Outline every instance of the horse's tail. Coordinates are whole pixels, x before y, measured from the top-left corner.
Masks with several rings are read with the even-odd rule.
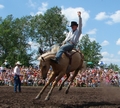
[[[84,56],[79,50],[80,56],[81,54],[81,59],[82,65],[80,67],[82,68],[79,70],[84,71],[85,71],[87,67],[87,64],[85,60],[84,62]]]

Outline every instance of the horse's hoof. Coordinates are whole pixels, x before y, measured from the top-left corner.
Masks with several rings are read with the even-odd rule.
[[[50,99],[47,97],[46,96],[45,101],[48,101]]]
[[[66,89],[65,94],[68,94],[68,90],[67,91]]]
[[[39,96],[36,96],[35,99],[36,100],[40,98]]]
[[[35,97],[34,100],[38,100],[40,98]]]
[[[59,90],[60,91],[63,89],[60,87]]]

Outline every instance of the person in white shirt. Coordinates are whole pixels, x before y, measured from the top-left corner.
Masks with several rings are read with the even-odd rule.
[[[21,84],[20,75],[20,71],[21,63],[18,61],[16,64],[15,68],[14,69],[14,91],[16,94],[17,90],[17,85],[18,87],[18,91],[21,92]]]
[[[66,38],[63,42],[63,44],[60,48],[58,52],[56,54],[55,58],[52,58],[51,61],[55,63],[59,64],[59,61],[63,53],[67,51],[73,51],[71,50],[75,47],[79,40],[80,36],[82,32],[82,23],[81,12],[79,11],[78,13],[79,23],[78,25],[76,21],[72,21],[71,23],[71,27],[72,31],[69,32]]]

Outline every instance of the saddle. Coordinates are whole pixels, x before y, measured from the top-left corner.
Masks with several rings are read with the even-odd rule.
[[[69,63],[67,68],[66,73],[68,73],[71,67],[72,60],[72,56],[76,53],[78,52],[80,55],[82,59],[83,62],[84,60],[84,56],[81,52],[80,50],[74,49],[72,51],[68,52],[69,51],[63,53],[69,58]]]
[[[72,60],[72,56],[76,53],[78,52],[81,56],[83,59],[83,54],[79,51],[81,50],[73,49],[73,50],[69,52],[67,51],[63,53],[69,58],[69,65],[71,65]],[[74,51],[74,52],[73,53],[73,51]]]

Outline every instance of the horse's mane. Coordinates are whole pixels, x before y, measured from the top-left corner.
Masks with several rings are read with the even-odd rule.
[[[60,46],[58,45],[53,45],[51,51],[53,53],[57,53],[58,49],[59,51]]]
[[[61,47],[58,45],[53,45],[51,48],[51,50],[46,52],[38,57],[38,60],[42,59],[40,58],[43,57],[50,55],[55,55],[59,49]]]

